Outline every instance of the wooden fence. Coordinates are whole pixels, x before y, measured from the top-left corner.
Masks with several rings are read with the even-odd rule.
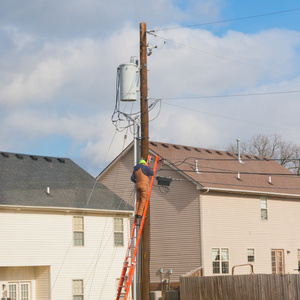
[[[300,275],[296,274],[254,274],[252,275],[215,276],[201,277],[192,277],[182,276],[180,279],[180,300],[296,300],[300,299]]]

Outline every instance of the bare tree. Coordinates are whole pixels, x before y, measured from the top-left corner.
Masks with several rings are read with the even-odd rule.
[[[299,162],[300,154],[300,147],[297,145],[287,141],[283,140],[282,136],[277,134],[269,135],[259,134],[252,137],[249,141],[240,143],[240,150],[242,154],[246,154],[262,156],[271,158],[278,161],[282,165],[298,175],[300,175],[300,160]],[[227,151],[236,152],[236,144],[230,144],[226,149]]]

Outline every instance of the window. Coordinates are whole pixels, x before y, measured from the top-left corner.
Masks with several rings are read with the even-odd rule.
[[[123,230],[123,218],[114,218],[114,245],[115,247],[122,246],[124,245],[123,236],[124,235]]]
[[[29,282],[14,282],[8,284],[8,288],[9,298],[12,300],[31,300],[31,292],[30,287],[31,289],[31,283]]]
[[[73,230],[74,246],[84,246],[84,217],[80,216],[74,216],[73,219]]]
[[[229,249],[227,248],[213,248],[212,251],[213,274],[229,274]]]
[[[268,220],[267,202],[267,197],[260,197],[260,201],[261,215],[261,220]]]
[[[28,283],[21,283],[20,286],[21,298],[19,299],[24,300],[30,300],[30,296],[29,285]]]
[[[271,258],[272,270],[272,274],[284,274],[285,270],[284,269],[284,250],[280,249],[272,249],[271,252]]]
[[[18,298],[18,284],[16,283],[9,283],[9,296],[11,299],[12,300],[17,300]]]
[[[81,280],[76,279],[78,280],[73,280],[72,291],[73,296],[73,300],[83,300],[84,298],[84,291],[83,280],[79,279]]]
[[[248,248],[247,251],[247,258],[248,262],[253,262],[255,261],[254,250],[253,248]]]

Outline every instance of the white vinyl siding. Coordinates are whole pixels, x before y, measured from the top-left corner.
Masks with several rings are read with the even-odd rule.
[[[0,210],[0,235],[4,242],[0,248],[0,283],[4,282],[25,281],[31,281],[36,284],[31,289],[32,300],[48,300],[51,293],[51,299],[72,299],[72,279],[91,278],[85,282],[85,290],[89,291],[89,299],[114,299],[116,293],[115,286],[115,279],[120,276],[124,258],[124,247],[114,247],[114,233],[113,222],[115,211],[111,214],[95,213],[85,213],[84,220],[84,229],[85,247],[73,247],[73,215],[66,211],[61,212],[19,211],[13,210],[9,211]],[[123,220],[124,224],[124,244],[128,244],[129,215],[124,214]]]

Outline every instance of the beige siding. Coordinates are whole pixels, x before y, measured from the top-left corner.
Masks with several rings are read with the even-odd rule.
[[[124,200],[128,202],[132,207],[134,204],[134,183],[130,179],[131,175],[133,171],[134,161],[133,150],[130,150],[125,156],[121,156],[119,160],[113,165],[111,169],[102,176],[101,177],[100,181],[112,191]]]
[[[158,167],[157,176],[173,177],[181,180],[172,182],[166,194],[163,187],[158,187],[156,179],[150,201],[151,221],[150,237],[151,241],[150,266],[150,278],[151,282],[159,282],[163,279],[169,279],[173,282],[179,282],[179,276],[202,265],[201,260],[199,206],[199,192],[194,184],[186,180],[185,178],[164,165],[162,170]],[[100,180],[104,184],[121,197],[133,205],[134,193],[134,185],[129,181],[133,170],[133,151],[129,151],[126,155],[107,172]],[[159,271],[162,267],[163,271],[162,278]],[[171,279],[168,271],[172,270]]]
[[[300,249],[300,239],[299,235],[300,221],[298,214],[300,206],[300,202],[286,199],[280,199],[268,198],[268,220],[261,220],[260,209],[260,197],[241,195],[237,196],[222,194],[217,194],[209,193],[202,196],[204,239],[204,249],[205,275],[212,275],[212,248],[217,247],[229,248],[230,262],[230,273],[233,266],[247,263],[247,248],[254,248],[255,252],[254,273],[271,273],[271,249],[283,249],[284,253],[286,273],[297,273],[297,249]],[[250,272],[250,268],[247,267],[235,268],[235,274],[246,274]]]
[[[42,266],[40,267],[0,267],[0,281],[1,287],[4,283],[8,294],[8,283],[14,282],[15,283],[21,283],[26,282],[30,284],[32,299],[45,300],[50,300],[50,266]]]
[[[72,279],[83,279],[86,293],[90,295],[90,299],[112,299],[115,295],[115,280],[119,278],[128,240],[128,219],[124,218],[124,234],[125,238],[123,247],[114,247],[113,221],[114,215],[84,215],[84,224],[85,244],[82,248],[73,246],[73,234],[72,223],[73,215],[68,213],[40,213],[31,211],[6,211],[0,210],[0,234],[1,238],[0,257],[1,274],[4,267],[10,268],[30,266],[26,276],[33,275],[29,279],[35,278],[37,295],[41,295],[41,289],[47,285],[47,270],[38,269],[39,273],[31,274],[35,267],[42,267],[46,265],[50,267],[50,288],[52,292],[52,299],[72,299]],[[21,274],[19,270],[15,274]],[[12,276],[10,280],[16,277]]]
[[[50,290],[50,267],[46,266],[44,267],[36,267],[36,299],[41,300],[49,300]]]
[[[162,279],[169,279],[173,282],[179,282],[179,276],[191,270],[201,266],[199,204],[198,192],[194,184],[186,180],[177,173],[164,166],[164,169],[158,172],[158,176],[172,177],[176,179],[180,179],[180,181],[173,181],[167,189],[158,186],[156,180],[152,196],[150,201],[151,217],[151,266],[150,270],[151,282],[160,282],[161,278],[159,270],[163,269]],[[169,278],[169,270],[172,270],[171,278]]]

